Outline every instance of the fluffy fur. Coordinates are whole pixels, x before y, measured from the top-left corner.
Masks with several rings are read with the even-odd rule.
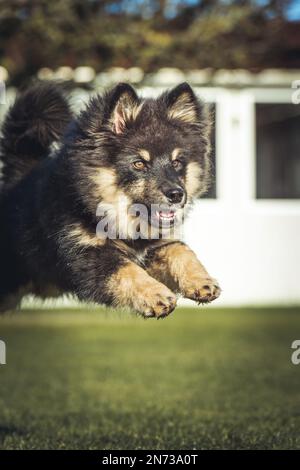
[[[171,312],[176,304],[176,292],[200,302],[211,301],[221,293],[218,285],[209,275],[190,249],[177,239],[149,238],[151,220],[147,220],[144,238],[132,239],[135,216],[126,216],[124,209],[117,209],[120,198],[127,208],[134,204],[141,204],[150,209],[152,204],[176,205],[177,211],[182,211],[184,206],[206,191],[209,180],[209,141],[210,121],[207,109],[197,98],[188,84],[184,83],[155,99],[141,99],[129,84],[120,84],[106,93],[92,98],[82,113],[73,119],[66,97],[54,84],[39,84],[18,97],[10,110],[2,127],[1,150],[3,165],[3,178],[0,205],[1,224],[0,239],[0,301],[3,310],[9,308],[27,292],[46,297],[62,293],[74,293],[80,300],[130,308],[145,316],[163,317]],[[119,221],[115,239],[103,239],[96,234],[100,208],[105,209],[116,208]],[[160,235],[163,229],[159,220],[155,231]],[[55,141],[59,144],[56,151],[51,150]]]

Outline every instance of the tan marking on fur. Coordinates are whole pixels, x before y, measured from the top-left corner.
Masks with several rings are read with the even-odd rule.
[[[115,170],[111,168],[106,168],[100,167],[96,172],[96,174],[91,176],[91,180],[96,184],[95,195],[101,202],[117,207],[120,203],[122,207],[126,206],[128,207],[132,202],[129,197],[125,194],[123,190],[118,187],[117,176]]]
[[[171,275],[168,268],[168,265],[164,259],[157,256],[157,257],[153,259],[147,268],[147,272],[148,272],[150,276],[156,279],[160,282],[167,286],[174,292],[180,292],[180,291],[177,284],[174,279]]]
[[[183,296],[200,302],[213,300],[219,296],[220,290],[217,281],[210,277],[205,268],[197,258],[194,252],[188,247],[180,242],[161,247],[157,252],[147,271],[152,276],[167,285],[174,291],[180,292]]]
[[[187,166],[186,174],[185,178],[186,182],[186,188],[188,196],[188,197],[192,197],[196,195],[199,191],[201,186],[201,182],[202,170],[198,162],[190,162]]]
[[[182,150],[181,148],[175,148],[172,152],[171,159],[172,161],[176,160]]]
[[[97,247],[102,246],[105,244],[105,240],[98,237],[96,233],[89,232],[87,229],[82,226],[83,225],[79,223],[77,224],[73,224],[71,229],[68,233],[68,238],[73,238],[77,245],[85,247]]]
[[[101,167],[96,170],[95,174],[91,175],[91,180],[95,183],[96,187],[95,190],[95,194],[97,198],[102,199],[108,202],[114,201],[118,192],[117,181],[117,176],[115,170],[110,168],[105,168]]]
[[[116,106],[112,114],[110,121],[112,127],[114,131],[118,134],[122,133],[124,131],[127,122],[134,121],[136,120],[142,108],[143,103],[138,104],[133,101],[129,95],[125,93]]]
[[[166,286],[149,276],[145,270],[132,262],[129,262],[120,268],[109,280],[107,286],[108,291],[114,296],[114,306],[128,307],[140,313],[146,317],[154,316],[158,317],[167,315],[175,308],[176,302],[176,297]]]
[[[130,116],[132,120],[136,120],[143,106],[143,103],[139,103],[141,104],[135,104],[130,111]]]
[[[116,205],[121,202],[124,206],[126,200],[126,205],[128,206],[132,203],[129,197],[118,186],[116,173],[114,169],[100,167],[96,174],[91,177],[92,181],[96,184],[96,194],[100,201],[107,204]]]
[[[189,94],[187,93],[182,93],[178,98],[168,112],[168,117],[171,119],[178,119],[184,122],[191,123],[195,123],[197,118],[196,110],[194,105]]]
[[[142,159],[148,162],[151,160],[150,152],[145,149],[140,149],[138,152]]]
[[[117,177],[115,172],[113,169],[103,168],[99,168],[97,174],[91,177],[92,181],[96,183],[95,196],[101,201],[98,206],[98,209],[103,208],[103,211],[106,212],[111,219],[112,224],[115,218],[117,229],[117,234],[123,238],[131,238],[135,235],[136,221],[136,216],[127,213],[132,204],[132,199],[129,195],[143,197],[146,185],[145,180],[141,180],[130,188],[128,190],[126,195],[123,190],[119,189],[117,183]],[[144,224],[142,224],[142,230],[143,236],[148,236],[148,227],[145,232]]]

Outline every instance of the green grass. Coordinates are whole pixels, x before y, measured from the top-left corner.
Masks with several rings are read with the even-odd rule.
[[[152,449],[273,448],[300,448],[300,368],[291,364],[291,344],[294,339],[300,339],[300,309],[177,309],[172,316],[163,321],[143,320],[126,314],[98,311],[64,311],[24,312],[0,319],[0,336],[7,344],[7,365],[0,367],[0,448],[7,449],[49,448],[54,449]]]

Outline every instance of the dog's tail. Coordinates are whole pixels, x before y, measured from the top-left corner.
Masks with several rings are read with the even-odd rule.
[[[2,190],[13,186],[32,170],[35,165],[42,159],[46,158],[49,154],[53,143],[59,141],[72,117],[72,115],[68,101],[62,88],[56,84],[50,83],[38,83],[19,95],[8,112],[3,124],[0,141],[0,158],[2,162]]]

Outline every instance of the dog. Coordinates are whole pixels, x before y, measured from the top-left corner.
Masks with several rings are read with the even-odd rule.
[[[176,225],[175,221],[188,205],[207,190],[210,178],[210,135],[211,121],[207,106],[198,99],[190,86],[183,83],[161,94],[157,99],[141,98],[129,84],[121,83],[103,94],[94,96],[77,116],[73,114],[65,92],[57,84],[40,82],[20,94],[8,112],[3,124],[1,138],[2,181],[0,199],[1,228],[0,235],[0,301],[2,310],[16,307],[23,295],[30,293],[44,298],[69,293],[73,294],[80,300],[115,307],[128,308],[145,317],[163,318],[175,309],[178,294],[200,303],[210,302],[220,295],[220,288],[216,280],[211,277],[191,249],[174,236],[161,236],[169,229]],[[128,213],[127,209],[137,204],[149,211],[153,204],[160,208],[136,224],[137,216]],[[100,224],[107,217],[114,230],[114,237],[105,236]],[[140,228],[141,236],[137,237],[134,229]],[[123,200],[122,209],[117,205]]]

